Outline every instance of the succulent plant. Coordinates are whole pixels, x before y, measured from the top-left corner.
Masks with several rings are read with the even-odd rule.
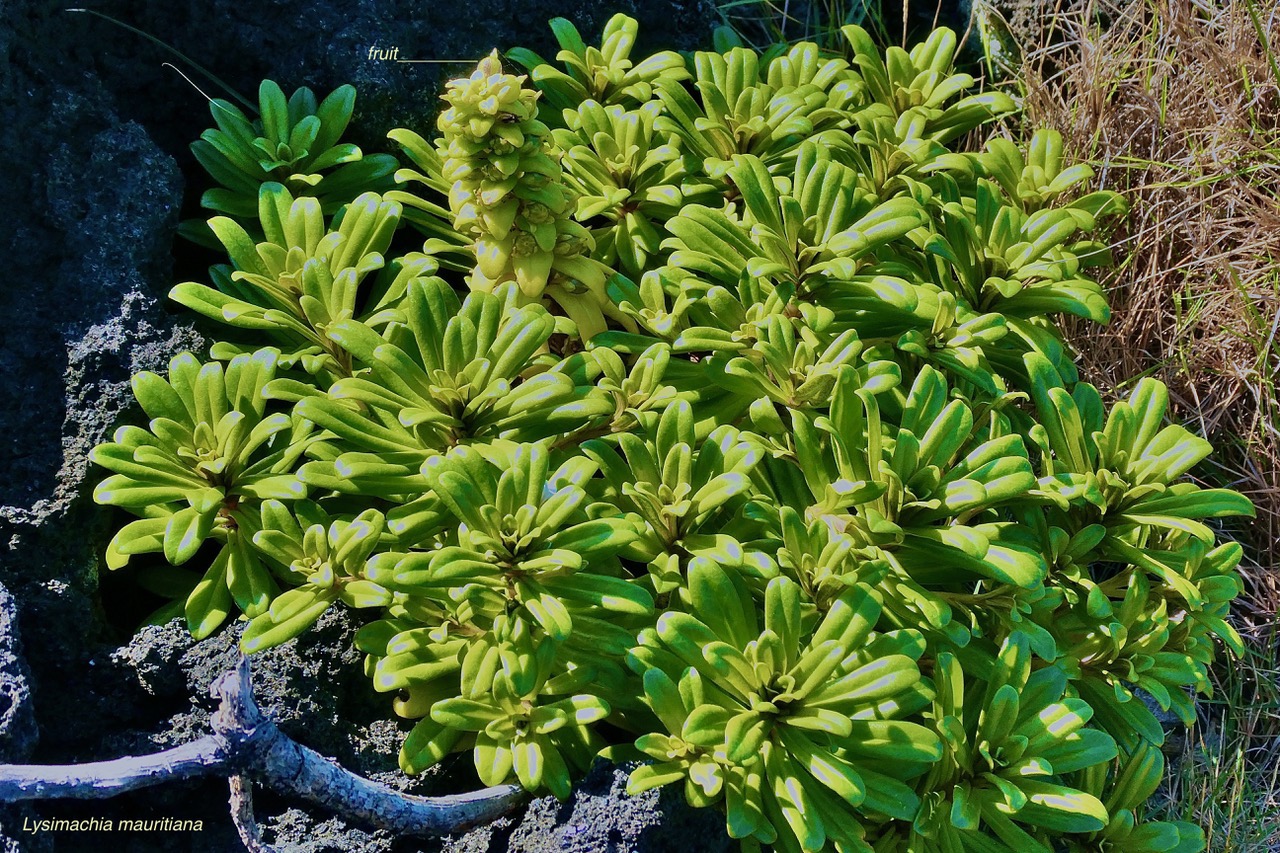
[[[656,124],[662,108],[653,100],[631,111],[617,105],[604,106],[590,99],[565,113],[567,128],[553,131],[555,142],[564,152],[562,163],[566,184],[577,193],[575,217],[583,223],[605,222],[591,230],[600,259],[637,278],[663,250],[664,221],[678,214],[685,199],[681,186],[688,171],[680,146],[657,132]]]
[[[571,791],[570,767],[580,772],[587,767],[604,743],[588,726],[609,716],[610,706],[598,696],[587,693],[565,695],[590,684],[590,671],[576,670],[553,676],[557,642],[546,634],[535,640],[526,622],[501,616],[494,630],[499,643],[483,649],[483,656],[476,664],[464,660],[461,696],[436,702],[431,709],[431,720],[446,732],[475,732],[474,762],[481,781],[487,785],[501,784],[514,775],[527,790],[547,789],[563,800]]]
[[[980,168],[989,177],[999,183],[1008,199],[1021,205],[1025,212],[1033,214],[1094,177],[1093,169],[1087,164],[1077,163],[1069,166],[1065,165],[1063,138],[1057,130],[1041,129],[1035,132],[1029,141],[1026,156],[1009,140],[997,137],[987,141],[984,154],[979,157]],[[1112,191],[1097,191],[1065,204],[1067,210],[1079,210],[1095,217],[1108,207],[1120,212],[1125,206],[1124,198]],[[1089,219],[1083,219],[1082,227],[1089,228]]]
[[[561,48],[556,58],[565,64],[565,71],[560,71],[533,52],[522,48],[515,48],[507,52],[508,57],[528,69],[548,108],[556,114],[544,117],[557,125],[560,110],[575,108],[584,101],[593,100],[602,104],[617,104],[628,107],[652,101],[655,84],[663,80],[676,81],[687,80],[689,75],[682,57],[674,51],[660,51],[636,63],[630,58],[638,31],[637,21],[622,14],[616,14],[605,25],[600,48],[587,46],[573,23],[563,18],[552,19],[550,25]]]
[[[827,158],[818,146],[805,142],[799,148],[794,171],[786,193],[780,193],[764,161],[751,155],[736,155],[725,174],[742,196],[741,216],[697,205],[686,206],[668,226],[672,234],[670,264],[725,286],[735,286],[743,275],[769,278],[793,289],[798,297],[807,296],[828,280],[846,280],[860,272],[860,259],[928,222],[916,201],[906,196],[885,201],[856,191],[853,171]]]
[[[349,450],[366,456],[347,455],[308,463],[301,475],[342,491],[360,491],[363,479],[359,461],[375,462],[372,494],[394,488],[388,478],[394,465],[405,477],[418,478],[420,466],[430,457],[467,441],[503,438],[535,439],[569,429],[613,412],[614,405],[565,363],[543,370],[535,359],[553,335],[555,320],[538,304],[514,307],[521,301],[513,283],[491,293],[471,292],[461,304],[454,290],[436,276],[410,281],[398,309],[386,315],[382,334],[359,320],[349,319],[334,323],[327,333],[347,357],[363,365],[363,373],[337,381],[323,393],[306,384],[281,379],[267,390],[270,394],[298,400],[298,413],[341,439]]]
[[[272,499],[299,500],[306,497],[306,488],[293,471],[314,431],[310,423],[280,411],[269,415],[262,390],[275,374],[279,351],[265,349],[222,362],[200,363],[191,353],[182,353],[170,362],[168,380],[146,371],[133,377],[134,395],[150,419],[149,428],[121,426],[111,442],[94,447],[91,460],[115,473],[98,484],[93,497],[99,503],[122,507],[142,517],[124,526],[107,546],[107,567],[122,568],[134,555],[159,552],[174,566],[189,562],[208,539],[219,543],[218,554],[185,598],[185,615],[194,637],[210,635],[228,616],[232,602],[251,617],[265,611],[279,588],[252,548],[251,539],[259,527],[258,502]]]
[[[350,520],[334,520],[316,503],[299,502],[294,506],[297,517],[278,499],[263,502],[261,530],[254,534],[253,542],[263,557],[285,567],[291,579],[302,583],[273,599],[268,610],[255,616],[246,628],[241,644],[246,653],[274,647],[300,635],[337,601],[352,607],[385,607],[393,601],[390,593],[365,577],[365,562],[378,545],[385,526],[385,517],[375,509],[366,510]]]
[[[1239,592],[1242,549],[1212,525],[1253,511],[1245,497],[1188,478],[1211,448],[1187,430],[1167,423],[1167,389],[1149,378],[1106,407],[1100,392],[1080,379],[1056,320],[1060,313],[1104,323],[1110,312],[1094,269],[1107,260],[1099,230],[1124,201],[1111,193],[1085,192],[1091,173],[1065,161],[1060,138],[990,139],[980,151],[955,150],[955,139],[1014,106],[953,69],[954,33],[882,55],[856,26],[843,28],[852,60],[822,54],[814,44],[632,58],[635,24],[618,15],[596,49],[557,19],[563,71],[517,49],[530,78],[504,73],[496,54],[449,85],[435,140],[405,128],[392,132],[414,167],[398,171],[401,188],[339,193],[347,99],[286,109],[269,90],[261,135],[280,159],[238,175],[228,214],[210,222],[228,262],[172,298],[232,331],[209,362],[186,353],[133,386],[150,425],[122,427],[92,458],[110,472],[94,496],[134,514],[107,549],[111,569],[130,563],[206,637],[237,609],[247,622],[241,646],[256,652],[306,632],[329,607],[358,608],[366,618],[354,641],[375,689],[408,724],[399,764],[418,774],[454,753],[469,753],[480,779],[564,796],[596,755],[639,760],[631,790],[682,785],[687,801],[722,810],[744,850],[871,853],[1199,852],[1205,839],[1193,826],[1145,819],[1164,732],[1143,697],[1191,721],[1218,644],[1240,653],[1227,611]],[[281,149],[280,123],[339,154]]]
[[[929,696],[916,664],[924,643],[918,632],[902,631],[872,636],[880,605],[866,588],[855,586],[843,593],[815,625],[804,621],[800,587],[785,576],[772,579],[765,590],[762,627],[757,619],[757,607],[745,585],[711,561],[701,561],[690,572],[691,613],[669,612],[639,635],[642,645],[632,651],[634,665],[644,670],[646,698],[664,724],[664,731],[640,736],[636,747],[659,761],[634,772],[627,790],[635,792],[683,778],[690,802],[700,806],[723,798],[730,836],[772,844],[779,850],[811,850],[856,845],[864,835],[857,812],[909,819],[920,805],[917,796],[906,782],[942,756],[939,738],[921,724],[899,719],[917,712]]]
[[[1117,745],[1107,733],[1087,727],[1093,709],[1082,699],[1065,697],[1067,678],[1060,668],[1050,666],[1031,671],[1031,645],[1027,635],[1015,631],[1006,638],[978,699],[966,692],[966,671],[954,653],[943,653],[937,658],[934,681],[937,687],[933,718],[944,744],[944,758],[932,767],[926,783],[932,791],[913,826],[913,832],[930,839],[938,850],[955,849],[965,834],[984,832],[1015,850],[1040,848],[1033,835],[1043,828],[1057,833],[1084,833],[1102,830],[1110,819],[1105,805],[1095,796],[1062,783],[1065,775],[1108,763],[1117,756]]]
[[[489,459],[468,447],[428,461],[425,475],[438,497],[461,522],[456,544],[425,552],[380,554],[369,562],[369,577],[393,589],[410,592],[435,590],[454,601],[466,601],[475,620],[517,614],[560,643],[574,632],[575,611],[582,611],[582,618],[593,620],[609,612],[645,616],[652,611],[652,599],[643,588],[629,582],[615,556],[637,537],[633,525],[623,518],[586,518],[584,509],[587,495],[582,486],[595,467],[589,459],[577,457],[553,472],[549,470],[549,455],[542,445],[490,444]]]
[[[196,158],[220,186],[204,192],[201,205],[238,220],[250,220],[257,214],[260,185],[276,181],[292,192],[314,197],[328,215],[364,191],[388,188],[397,163],[393,157],[384,154],[364,155],[358,146],[339,142],[351,119],[357,91],[350,85],[341,86],[318,103],[313,91],[303,86],[287,99],[277,83],[265,79],[259,90],[259,117],[251,119],[230,102],[215,98],[209,105],[217,128],[206,130],[191,147]]]
[[[624,431],[617,436],[617,449],[600,439],[584,443],[582,452],[600,464],[604,494],[624,512],[631,514],[640,522],[639,534],[629,549],[629,556],[647,562],[655,592],[666,593],[683,586],[689,558],[729,559],[723,552],[737,550],[729,537],[710,532],[719,528],[713,519],[725,517],[727,505],[749,486],[749,473],[761,455],[758,448],[740,438],[736,430],[727,425],[718,427],[699,442],[690,404],[680,399],[669,404],[647,436]]]
[[[210,271],[217,289],[193,282],[179,284],[169,293],[172,299],[201,314],[234,327],[267,333],[282,349],[281,362],[287,367],[298,361],[309,374],[322,374],[330,381],[352,374],[350,357],[325,334],[336,322],[370,314],[403,295],[408,279],[430,274],[438,268],[430,257],[423,255],[401,257],[381,278],[367,312],[357,305],[362,279],[385,265],[384,255],[399,221],[400,205],[366,192],[344,208],[327,228],[319,201],[309,197],[294,198],[281,184],[264,183],[259,194],[259,218],[265,239],[259,243],[239,224],[228,217],[216,217],[208,222],[234,266],[217,265]],[[218,343],[214,357],[228,358],[244,349],[231,343]]]
[[[954,32],[946,28],[938,28],[925,40],[908,51],[902,47],[890,46],[882,52],[866,30],[856,25],[847,25],[841,28],[854,54],[853,60],[872,99],[888,107],[898,116],[916,108],[924,112],[928,137],[944,143],[964,134],[993,116],[1013,112],[1017,106],[1009,96],[999,91],[968,95],[953,103],[947,103],[971,88],[975,81],[969,74],[954,73],[953,66],[958,40]]]
[[[815,44],[801,43],[764,64],[755,52],[738,46],[724,53],[696,52],[693,59],[693,81],[699,100],[676,79],[660,79],[655,90],[666,112],[659,128],[679,138],[690,153],[701,159],[708,181],[716,187],[737,154],[753,154],[771,166],[784,162],[802,142],[825,130],[847,127],[854,109],[862,104],[864,87],[842,58],[823,58]]]
[[[1065,848],[1072,853],[1085,850],[1112,851],[1129,851],[1133,853],[1180,853],[1203,850],[1206,846],[1204,829],[1184,821],[1149,821],[1143,819],[1143,806],[1155,791],[1164,775],[1165,760],[1159,749],[1145,742],[1114,764],[1095,764],[1074,774],[1077,785],[1103,802],[1111,818],[1106,827],[1083,837],[1065,839]]]

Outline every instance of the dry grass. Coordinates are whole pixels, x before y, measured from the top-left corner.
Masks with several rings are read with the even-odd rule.
[[[1270,558],[1280,550],[1280,241],[1280,72],[1272,45],[1280,46],[1280,10],[1252,8],[1266,42],[1261,40],[1249,0],[1096,0],[1046,18],[1042,45],[1026,52],[1023,75],[1027,124],[1061,129],[1074,156],[1096,164],[1099,185],[1125,193],[1134,207],[1116,240],[1117,266],[1107,278],[1115,317],[1108,327],[1076,325],[1071,332],[1085,359],[1081,374],[1109,390],[1120,390],[1143,375],[1154,375],[1169,384],[1179,418],[1216,443],[1215,470],[1205,474],[1249,494],[1260,510],[1250,535],[1264,571],[1249,572],[1249,597],[1258,617],[1274,615],[1280,602],[1280,574]]]
[[[1250,545],[1243,571],[1247,589],[1233,620],[1250,647],[1245,659],[1222,662],[1214,672],[1216,698],[1203,703],[1199,722],[1172,761],[1161,812],[1205,826],[1213,853],[1276,853],[1280,848],[1280,552],[1280,67],[1280,9],[1273,0],[1091,0],[1061,5],[1044,15],[1045,0],[1032,0],[1034,26],[1021,26],[1026,126],[1058,128],[1075,158],[1090,161],[1098,171],[1098,185],[1123,192],[1133,206],[1127,221],[1114,236],[1117,265],[1106,279],[1115,317],[1108,327],[1076,323],[1070,333],[1083,358],[1081,374],[1113,395],[1142,376],[1153,375],[1168,383],[1180,421],[1214,441],[1217,452],[1201,476],[1247,493],[1258,507],[1259,519],[1252,529],[1237,531]]]

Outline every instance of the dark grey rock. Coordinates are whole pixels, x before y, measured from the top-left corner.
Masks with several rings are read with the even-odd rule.
[[[65,511],[78,495],[87,469],[87,449],[106,435],[131,401],[127,383],[131,369],[162,366],[173,350],[204,343],[199,337],[182,334],[158,302],[170,283],[172,263],[170,253],[183,183],[174,161],[158,149],[141,126],[130,121],[93,133],[83,123],[93,113],[84,97],[62,92],[49,108],[51,121],[67,123],[46,141],[51,149],[40,188],[31,186],[15,207],[36,207],[40,215],[6,228],[6,258],[17,258],[19,267],[29,265],[20,287],[5,288],[6,327],[0,349],[6,382],[19,387],[3,389],[25,403],[6,413],[6,441],[0,448],[0,462],[19,475],[6,478],[0,497],[7,506],[2,515],[12,522],[35,524]]]
[[[656,853],[681,853],[693,850],[710,853],[735,849],[738,845],[727,836],[722,815],[713,809],[694,810],[685,803],[679,785],[648,791],[635,797],[628,796],[625,789],[631,766],[616,766],[599,760],[585,779],[575,787],[570,798],[564,804],[548,796],[534,801],[500,846],[483,830],[474,833],[489,840],[487,849],[467,844],[467,838],[443,848],[448,853],[469,853],[473,850],[506,850],[512,853]]]
[[[15,601],[4,585],[0,583],[0,761],[11,763],[22,762],[30,756],[36,746],[37,732],[28,679],[28,670],[22,655],[22,647],[18,633]]]
[[[291,808],[276,816],[268,818],[262,827],[264,840],[280,853],[337,853],[341,851],[364,851],[368,853],[390,853],[394,840],[390,833],[383,831],[372,832],[349,827],[339,820],[333,819],[317,821],[301,809]]]
[[[159,697],[186,696],[186,681],[178,663],[181,658],[196,642],[182,621],[175,619],[163,625],[151,625],[141,628],[129,643],[116,651],[111,658],[118,664],[132,670],[136,675],[138,683],[146,693]]]
[[[0,309],[6,320],[0,335],[0,396],[18,402],[0,411],[0,563],[29,634],[25,648],[44,749],[55,756],[75,742],[95,741],[135,705],[115,695],[99,664],[112,635],[97,598],[99,556],[116,518],[87,501],[90,447],[106,438],[124,413],[133,411],[128,379],[134,370],[162,367],[172,353],[204,342],[161,304],[173,277],[172,247],[184,182],[175,161],[156,146],[145,127],[114,112],[109,93],[83,63],[66,57],[57,23],[66,19],[43,4],[9,3],[0,19],[0,42],[7,54],[0,95],[6,120],[0,123],[0,146],[23,157],[0,176],[0,250],[6,262],[6,286],[0,289]]]
[[[622,0],[607,5],[584,0],[477,0],[463,6],[414,0],[356,0],[344,3],[266,1],[249,6],[230,0],[157,4],[110,4],[99,8],[161,38],[218,76],[255,104],[258,85],[265,76],[277,81],[287,92],[307,84],[320,95],[348,82],[359,90],[351,137],[367,150],[388,150],[385,133],[396,126],[430,131],[442,80],[496,49],[521,45],[553,58],[557,48],[547,22],[555,16],[573,20],[590,44],[598,41],[599,31],[614,12],[626,12],[641,21],[639,52],[665,47],[700,48],[709,45],[715,14],[711,0]],[[172,153],[180,151],[210,123],[203,97],[173,71],[159,66],[173,57],[88,15],[63,15],[57,25],[71,33],[79,46],[76,55],[92,66],[115,95],[121,111],[149,127],[158,125],[162,145]],[[456,66],[369,61],[368,50],[373,46],[400,48],[400,58],[465,60]],[[229,97],[206,80],[193,74],[196,84],[214,97]],[[185,116],[173,116],[174,104],[189,105]]]
[[[29,673],[22,655],[22,648],[17,622],[16,603],[4,585],[0,583],[0,762],[19,763],[26,761],[34,750],[38,736],[28,680]],[[21,849],[14,828],[23,826],[23,819],[31,816],[31,808],[24,806],[0,807],[0,850],[4,853],[20,853]]]

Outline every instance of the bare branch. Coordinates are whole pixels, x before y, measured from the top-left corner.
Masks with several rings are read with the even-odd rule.
[[[0,803],[49,798],[97,799],[168,781],[214,775],[232,776],[232,807],[248,809],[248,780],[323,807],[347,819],[406,835],[446,835],[492,821],[506,814],[525,798],[525,792],[516,785],[503,785],[461,795],[422,797],[404,794],[350,772],[320,754],[292,740],[260,712],[252,696],[249,661],[242,657],[237,668],[218,679],[211,691],[221,702],[211,721],[213,733],[188,744],[155,754],[77,765],[0,765]],[[234,776],[246,776],[237,799]]]
[[[237,774],[228,778],[230,793],[229,800],[232,820],[239,836],[248,853],[276,853],[275,849],[263,842],[254,816],[253,807],[252,782],[245,776]]]
[[[159,753],[99,762],[71,765],[0,765],[0,804],[23,800],[58,798],[101,799],[160,783],[205,776],[221,772],[227,761],[222,742],[214,736],[206,736],[197,740]]]

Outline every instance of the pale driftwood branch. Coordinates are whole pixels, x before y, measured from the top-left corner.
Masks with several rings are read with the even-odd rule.
[[[229,801],[232,820],[238,834],[248,853],[276,853],[275,849],[262,841],[259,828],[254,817],[252,787],[252,782],[246,776],[237,774],[229,777]]]
[[[347,771],[320,754],[292,740],[259,711],[252,695],[248,660],[242,657],[237,668],[218,679],[211,691],[221,702],[211,721],[213,733],[188,744],[150,755],[77,765],[0,765],[0,803],[49,798],[97,799],[168,781],[215,775],[233,777],[241,774],[267,787],[329,809],[342,817],[404,835],[447,835],[489,822],[510,812],[526,795],[517,785],[502,785],[462,795],[422,797],[405,794]]]
[[[0,765],[0,804],[22,800],[54,798],[102,799],[163,782],[206,776],[220,771],[227,761],[221,745],[214,737],[206,736],[190,743],[154,754],[76,765]]]

